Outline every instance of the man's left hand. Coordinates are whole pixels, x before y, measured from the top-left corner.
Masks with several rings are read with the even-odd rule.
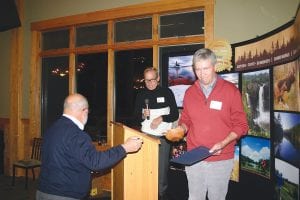
[[[220,155],[222,151],[223,146],[222,142],[218,142],[220,143],[216,143],[209,151],[211,153],[213,153],[213,155]]]
[[[164,119],[160,116],[154,119],[153,120],[150,125],[151,130],[152,129],[156,129],[163,120]]]

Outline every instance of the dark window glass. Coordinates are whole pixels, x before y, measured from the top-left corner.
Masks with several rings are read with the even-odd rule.
[[[77,92],[81,94],[86,97],[89,103],[89,112],[88,119],[87,123],[85,127],[85,131],[91,135],[93,141],[99,140],[100,138],[105,139],[107,135],[107,72],[107,53],[97,53],[93,54],[77,55],[76,74]]]
[[[63,109],[63,102],[65,98],[68,94],[68,89],[69,85],[68,84],[69,72],[68,68],[69,64],[69,59],[66,55],[62,57],[58,57],[44,58],[42,60],[42,84],[41,82],[42,89],[41,93],[42,111],[41,116],[42,114],[42,124],[41,122],[42,135],[46,129],[57,119],[62,115]]]
[[[195,12],[184,13],[169,15],[161,16],[160,19],[160,38],[175,37],[194,35],[197,35],[204,34],[204,11],[199,11]]]
[[[133,115],[135,99],[139,89],[144,87],[143,78],[143,72],[145,68],[152,66],[152,49],[143,49],[139,50],[135,50],[125,51],[116,52],[115,57],[115,64],[116,62],[115,71],[115,121],[123,123],[129,126],[137,125],[132,120]]]
[[[93,45],[102,44],[106,44],[107,42],[107,24],[101,24],[97,25],[89,26],[78,27],[76,30],[76,46]]]
[[[137,19],[125,21],[122,21],[116,22],[115,27],[115,37],[116,42],[121,42],[132,41],[150,39],[152,38],[152,18],[144,18],[142,19]]]
[[[51,31],[42,33],[42,50],[58,49],[63,48],[68,48],[69,46],[69,30],[67,29],[68,30],[63,30]]]

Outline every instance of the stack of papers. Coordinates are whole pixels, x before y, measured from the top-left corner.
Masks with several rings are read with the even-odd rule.
[[[212,155],[214,153],[210,153],[208,148],[203,146],[200,146],[196,148],[186,152],[180,156],[175,158],[173,158],[170,160],[171,162],[186,165],[191,165],[204,159]]]

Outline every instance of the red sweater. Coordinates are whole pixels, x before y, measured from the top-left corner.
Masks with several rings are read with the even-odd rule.
[[[196,147],[203,146],[210,148],[215,144],[226,138],[231,131],[237,134],[239,138],[247,133],[248,127],[245,111],[244,113],[240,92],[235,85],[219,77],[218,78],[215,86],[207,99],[202,92],[199,81],[197,81],[186,91],[183,104],[183,110],[178,124],[184,123],[188,127],[187,138],[187,149],[191,150]],[[235,142],[230,142],[222,151],[221,155],[216,156],[212,156],[206,159],[206,161],[216,161],[230,159],[234,157],[234,148]]]

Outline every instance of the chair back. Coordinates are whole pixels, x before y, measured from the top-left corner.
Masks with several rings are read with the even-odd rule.
[[[40,160],[41,154],[41,148],[42,142],[42,138],[34,138],[33,141],[32,151],[31,155],[31,159]]]

